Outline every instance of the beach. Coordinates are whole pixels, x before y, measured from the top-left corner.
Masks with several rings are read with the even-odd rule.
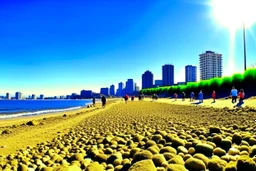
[[[229,100],[223,102],[222,106],[218,106],[219,100],[212,106],[210,105],[211,99],[204,101],[204,105],[193,105],[189,103],[187,99],[184,103],[180,99],[174,103],[172,99],[159,99],[155,101],[148,99],[141,101],[129,101],[127,105],[121,99],[106,103],[107,107],[103,110],[99,104],[94,108],[88,108],[75,111],[24,118],[19,118],[2,121],[0,125],[1,131],[9,130],[9,133],[1,135],[0,145],[3,146],[0,150],[0,166],[8,170],[29,170],[78,170],[99,171],[104,170],[155,171],[168,170],[172,171],[195,170],[236,170],[241,171],[249,168],[249,170],[256,170],[255,158],[256,152],[256,142],[255,129],[256,110],[252,108],[256,99],[249,99],[244,102],[251,105],[241,108],[235,108],[228,104]],[[36,121],[33,123],[27,125],[28,121]]]

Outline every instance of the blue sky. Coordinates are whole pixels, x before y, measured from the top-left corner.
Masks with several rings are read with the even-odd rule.
[[[133,78],[141,87],[141,75],[147,70],[154,72],[154,79],[161,79],[161,66],[168,63],[175,65],[175,81],[185,81],[184,68],[187,64],[198,65],[198,55],[208,49],[223,54],[223,63],[224,75],[229,75],[230,67],[228,60],[229,56],[233,54],[236,62],[234,72],[243,72],[243,64],[242,30],[237,30],[234,42],[234,53],[230,52],[230,31],[217,23],[212,16],[211,7],[203,4],[206,0],[199,1],[187,0],[111,0],[107,1],[103,0],[40,0],[12,1],[2,0],[0,6],[0,52],[1,64],[0,71],[1,75],[0,94],[11,93],[19,91],[29,94],[63,95],[78,92],[82,89],[91,89],[99,93],[100,87],[106,87],[119,82],[124,82],[129,78]],[[256,24],[247,31],[247,66],[256,63],[256,42]]]

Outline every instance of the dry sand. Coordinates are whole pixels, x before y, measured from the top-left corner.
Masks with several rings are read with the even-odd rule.
[[[29,116],[7,119],[0,121],[0,155],[4,155],[12,153],[19,149],[24,148],[28,146],[34,146],[39,143],[51,140],[58,135],[67,133],[69,129],[74,127],[78,125],[82,120],[88,117],[98,113],[102,110],[100,103],[96,103],[96,107],[88,108],[83,108],[76,110],[60,112],[40,115],[33,116]],[[119,100],[115,99],[113,100],[109,99],[107,103],[107,108],[119,101]],[[37,126],[31,126],[25,125],[32,120]],[[62,117],[65,113],[67,117]]]
[[[53,121],[49,118],[39,121],[45,123],[45,125],[30,126],[19,126],[19,128],[9,128],[15,133],[11,133],[7,139],[12,144],[12,148],[19,149],[31,145],[28,149],[23,149],[18,152],[0,157],[0,167],[12,170],[26,170],[30,167],[30,170],[74,170],[101,171],[105,170],[114,171],[144,171],[187,171],[216,170],[256,171],[256,141],[255,128],[256,111],[248,107],[234,109],[230,107],[226,108],[220,107],[207,108],[196,105],[183,105],[187,102],[175,102],[172,104],[168,104],[167,99],[160,99],[156,101],[150,102],[150,98],[143,101],[129,101],[127,105],[123,101],[119,101],[108,106],[108,108],[66,117],[53,117]],[[15,143],[21,143],[24,145],[16,148]],[[23,142],[23,136],[26,138]]]

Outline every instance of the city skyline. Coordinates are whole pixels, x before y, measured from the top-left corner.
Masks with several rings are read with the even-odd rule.
[[[0,94],[5,95],[7,91],[12,95],[17,91],[21,91],[24,95],[41,94],[48,96],[78,93],[84,88],[98,92],[100,88],[113,84],[117,87],[118,82],[131,78],[141,88],[141,74],[148,69],[154,74],[154,79],[161,79],[161,65],[170,63],[174,65],[174,83],[185,81],[185,75],[184,66],[188,63],[199,68],[198,55],[208,50],[223,54],[223,76],[228,76],[236,72],[243,72],[243,54],[242,27],[235,32],[221,25],[215,18],[210,4],[211,0],[190,1],[186,0],[160,1],[150,1],[142,0],[138,2],[112,0],[107,3],[100,1],[85,1],[75,0],[71,2],[57,0],[47,1],[40,0],[35,2],[11,2],[7,1],[1,4],[0,9],[0,33],[0,54],[2,67],[0,69],[1,75]],[[255,63],[256,26],[254,22],[251,27],[246,29],[247,47],[247,68]]]

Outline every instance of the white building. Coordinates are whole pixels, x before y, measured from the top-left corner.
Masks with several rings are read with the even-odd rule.
[[[222,54],[218,54],[214,52],[210,51],[206,51],[205,53],[199,55],[200,71],[200,79],[202,80],[206,80],[217,77],[222,77]]]

